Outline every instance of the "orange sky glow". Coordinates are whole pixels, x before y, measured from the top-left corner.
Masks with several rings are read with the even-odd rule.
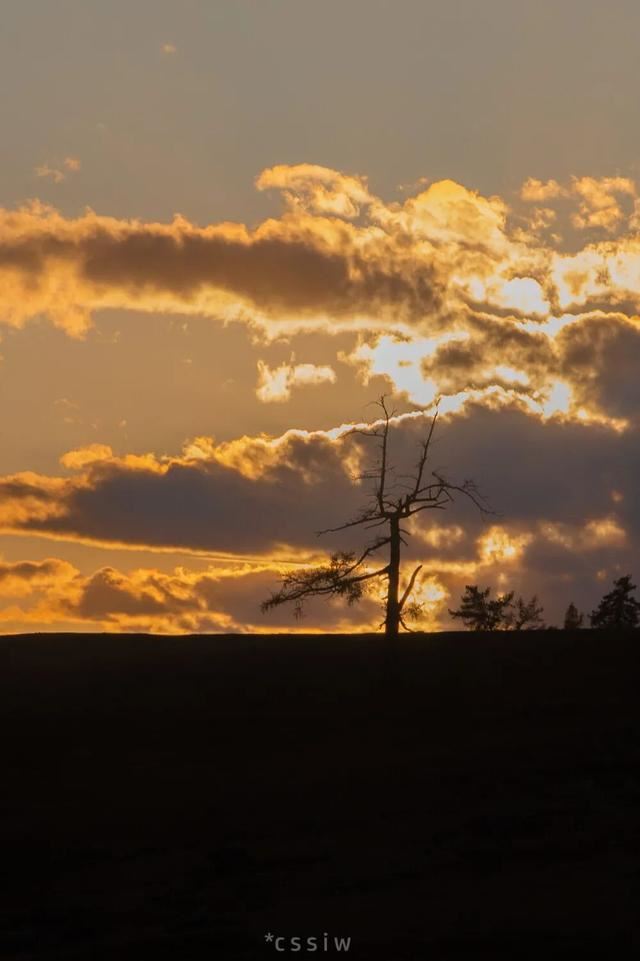
[[[189,632],[356,631],[376,629],[382,615],[375,591],[352,609],[337,601],[311,603],[303,622],[285,608],[262,615],[259,606],[288,568],[325,560],[332,550],[363,549],[362,540],[315,533],[349,519],[363,503],[373,447],[349,429],[375,418],[371,402],[385,392],[394,406],[390,450],[399,470],[410,465],[437,403],[440,416],[431,465],[457,478],[474,477],[496,514],[487,519],[460,503],[414,527],[406,559],[424,565],[417,586],[425,630],[452,626],[448,612],[468,583],[542,597],[548,622],[558,624],[570,600],[588,612],[602,595],[602,582],[639,568],[640,521],[635,493],[640,445],[640,143],[622,132],[634,117],[625,55],[604,55],[626,39],[595,11],[576,41],[572,17],[546,2],[533,14],[496,0],[483,5],[357,2],[345,9],[328,1],[326,12],[342,10],[341,29],[325,36],[326,58],[300,53],[304,37],[325,29],[308,4],[202,4],[153,4],[153,27],[139,8],[65,1],[58,5],[13,7],[1,45],[15,98],[0,117],[7,154],[0,210],[0,632],[69,630]],[[17,81],[17,51],[30,37],[39,17],[33,76]],[[462,65],[450,85],[436,50],[445,43]],[[565,56],[538,61],[537,44],[548,38]],[[492,28],[507,22],[512,42],[508,52]],[[87,43],[69,47],[69,17]],[[86,45],[99,34],[100,48],[92,63]],[[600,73],[588,66],[598,43]],[[371,42],[353,43],[364,28]],[[621,90],[628,113],[613,98]]]

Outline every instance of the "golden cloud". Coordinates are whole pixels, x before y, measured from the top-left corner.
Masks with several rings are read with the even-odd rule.
[[[65,467],[73,470],[80,469],[92,464],[111,460],[113,456],[112,448],[108,445],[94,443],[82,448],[76,449],[68,452],[60,457],[60,463]]]
[[[331,549],[354,549],[348,531],[330,541],[318,541],[314,533],[358,515],[369,489],[357,476],[375,457],[375,442],[353,431],[353,425],[366,432],[368,424],[346,424],[328,431],[290,430],[277,437],[261,435],[217,443],[212,438],[197,437],[186,443],[181,455],[115,455],[107,445],[94,445],[69,452],[60,459],[70,475],[56,478],[27,472],[0,478],[0,531],[107,546],[264,562],[306,564]],[[637,440],[635,430],[618,433],[596,423],[585,425],[554,414],[544,421],[507,391],[489,389],[475,398],[467,392],[451,410],[441,401],[441,430],[436,467],[455,477],[475,476],[496,507],[512,520],[509,528],[483,531],[475,518],[467,518],[463,527],[456,513],[445,532],[432,527],[414,540],[421,558],[435,552],[452,576],[464,564],[511,563],[528,547],[532,517],[547,517],[549,525],[573,524],[611,517],[613,488],[620,510],[632,511],[634,502],[625,496],[635,481],[619,470],[613,475],[602,474],[601,461],[624,465]],[[397,415],[392,421],[392,445],[399,478],[411,468],[429,413],[417,412]],[[587,528],[588,542],[600,548],[612,542],[614,521],[600,521]],[[571,479],[577,474],[595,477],[589,491],[575,489]],[[494,452],[512,452],[506,487],[502,457]],[[544,465],[563,463],[559,476]],[[618,520],[622,530],[635,522]]]
[[[356,324],[364,318],[407,322],[434,311],[438,298],[438,282],[428,257],[410,258],[395,249],[381,230],[374,236],[366,230],[331,218],[291,215],[265,222],[252,231],[242,225],[226,223],[200,229],[178,216],[169,224],[120,221],[88,211],[81,217],[69,220],[45,205],[34,203],[17,211],[0,211],[0,276],[3,286],[0,316],[6,323],[20,325],[42,312],[74,336],[82,333],[90,323],[90,312],[107,307],[206,315],[222,319],[241,319],[266,325],[286,320],[292,326]]]
[[[558,252],[509,223],[510,207],[502,197],[485,197],[450,180],[437,182],[402,202],[385,202],[371,194],[365,178],[310,164],[270,167],[257,178],[258,189],[279,189],[287,206],[281,218],[267,220],[252,230],[235,222],[199,227],[178,216],[168,224],[110,218],[87,210],[81,218],[67,218],[38,201],[15,211],[0,211],[0,265],[4,289],[2,311],[5,322],[20,323],[43,311],[72,334],[88,325],[91,311],[109,307],[233,317],[255,323],[315,323],[321,326],[387,323],[417,325],[442,321],[438,309],[482,300],[494,309],[546,316],[563,297],[553,262]],[[574,197],[579,205],[573,220],[585,226],[600,226],[609,231],[622,224],[618,197],[636,198],[635,185],[627,178],[574,177],[568,185],[528,180],[521,193],[528,201]],[[63,167],[70,171],[79,169],[78,158],[66,157]],[[625,236],[611,243],[625,251]]]
[[[570,325],[586,331],[595,316],[604,316],[613,330],[630,323],[640,329],[640,245],[635,228],[636,187],[627,177],[574,177],[566,184],[528,179],[520,193],[527,202],[553,205],[535,209],[536,224],[525,227],[503,197],[486,197],[450,180],[421,185],[418,194],[387,203],[372,193],[365,178],[311,164],[270,167],[258,176],[257,188],[281,191],[286,211],[252,229],[240,223],[221,223],[200,227],[177,215],[170,224],[116,219],[88,211],[74,220],[37,201],[16,211],[0,210],[0,320],[17,326],[42,313],[73,336],[83,336],[95,310],[117,308],[209,316],[221,321],[238,320],[258,327],[268,338],[314,327],[327,332],[359,331],[359,344],[341,359],[355,366],[364,380],[380,374],[413,402],[425,406],[444,396],[451,411],[470,397],[494,405],[501,391],[543,417],[550,411],[623,430],[629,419],[625,403],[612,400],[613,387],[590,389],[604,377],[602,338],[592,345],[589,375],[584,364],[574,369],[569,360],[577,335],[565,332]],[[259,370],[257,394],[262,401],[285,401],[296,386],[334,382],[331,365],[283,364],[274,368],[262,361]],[[608,238],[566,251],[551,238],[540,240],[539,230],[556,216],[554,203],[569,204],[565,225],[604,231]],[[566,384],[568,392],[560,405],[557,384]],[[74,170],[77,162],[69,156],[67,167]]]
[[[0,564],[0,592],[4,602],[0,612],[0,622],[11,623],[18,629],[67,629],[118,632],[139,631],[174,634],[202,632],[270,632],[276,627],[315,632],[329,629],[355,631],[375,630],[379,618],[375,598],[369,598],[357,614],[338,604],[319,605],[314,613],[313,626],[291,624],[291,612],[279,612],[267,619],[260,612],[260,600],[267,595],[282,570],[267,560],[249,565],[210,566],[198,571],[179,566],[172,571],[163,572],[153,568],[134,568],[126,572],[108,565],[86,575],[72,565],[56,559],[48,559],[41,562],[27,561],[11,564]],[[434,588],[431,581],[424,585],[425,598],[433,599]]]
[[[521,187],[520,194],[521,198],[528,202],[540,202],[544,203],[557,198],[567,196],[569,190],[553,179],[544,182],[534,178],[528,178]]]
[[[275,368],[270,368],[268,364],[260,360],[258,364],[258,381],[256,392],[258,399],[264,403],[283,402],[289,400],[293,388],[304,386],[311,386],[326,383],[336,383],[336,374],[332,367],[325,365],[316,365],[308,363],[300,364],[282,364]]]
[[[70,564],[56,558],[48,558],[42,561],[24,561],[9,563],[0,561],[0,596],[21,597],[49,587],[61,584],[68,584],[77,574],[76,569]]]
[[[291,209],[320,214],[326,214],[349,218],[357,217],[363,208],[379,202],[370,194],[365,177],[349,176],[319,165],[307,164],[297,165],[277,165],[262,172],[256,180],[256,185],[259,190],[276,189],[281,191],[287,204]]]
[[[640,354],[640,264],[635,185],[625,178],[573,178],[567,183],[528,181],[521,193],[527,203],[544,203],[525,228],[504,198],[483,196],[449,180],[420,187],[418,195],[387,204],[371,193],[366,179],[307,164],[269,168],[258,179],[258,188],[282,191],[286,212],[251,229],[233,222],[200,227],[179,217],[165,224],[102,217],[89,210],[74,220],[38,203],[0,215],[0,318],[17,326],[42,313],[73,335],[82,335],[96,310],[114,307],[242,320],[273,334],[309,327],[358,331],[358,341],[338,358],[354,367],[364,382],[383,375],[397,393],[427,408],[439,397],[443,423],[451,434],[454,466],[484,473],[487,489],[514,521],[482,532],[471,521],[430,530],[415,540],[415,559],[427,555],[422,593],[433,614],[463,579],[518,576],[536,550],[544,560],[562,549],[578,564],[609,564],[607,550],[630,551],[634,527],[634,470],[640,406],[637,371]],[[25,472],[0,478],[0,524],[3,531],[99,544],[252,560],[251,570],[231,575],[118,570],[108,565],[88,576],[55,560],[0,566],[0,585],[9,597],[39,596],[24,617],[87,620],[113,629],[224,630],[252,623],[247,607],[285,561],[304,564],[320,554],[313,532],[361,507],[363,489],[352,477],[371,451],[344,423],[326,431],[291,430],[278,437],[192,438],[176,456],[117,453],[108,444],[94,443],[63,453],[61,478]],[[257,392],[262,401],[284,400],[297,388],[336,380],[332,366],[294,363],[259,365]],[[409,464],[425,417],[419,412],[394,419],[394,437]],[[341,607],[330,608],[323,624],[352,626]],[[574,228],[570,245],[539,234],[551,226],[559,232]],[[589,490],[575,490],[576,475],[589,477]],[[606,238],[585,243],[576,230]],[[377,623],[368,607],[362,623]]]

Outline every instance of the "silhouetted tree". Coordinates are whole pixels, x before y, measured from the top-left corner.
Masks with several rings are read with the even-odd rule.
[[[531,630],[542,629],[544,626],[543,616],[544,611],[543,606],[539,604],[537,595],[534,595],[527,604],[522,597],[518,598],[512,617],[512,627],[516,630]]]
[[[543,609],[535,594],[528,603],[520,596],[514,604],[514,591],[491,598],[491,588],[480,590],[477,585],[467,585],[461,599],[461,606],[456,610],[449,609],[449,614],[455,618],[460,618],[468,629],[477,631],[486,630],[504,630],[541,629],[544,625],[542,617]]]
[[[580,613],[574,603],[571,602],[565,614],[564,623],[564,630],[574,630],[582,628],[584,619],[584,615]]]
[[[408,629],[403,615],[418,616],[421,606],[410,602],[411,593],[422,565],[418,565],[410,575],[402,592],[400,587],[401,565],[401,550],[410,532],[401,524],[425,510],[446,509],[458,493],[468,499],[483,513],[489,513],[475,483],[469,479],[458,485],[450,482],[434,469],[425,477],[430,448],[437,420],[437,413],[433,416],[425,438],[420,445],[420,454],[414,471],[403,484],[390,480],[389,445],[390,422],[397,412],[389,409],[384,395],[376,402],[381,411],[381,418],[365,430],[355,429],[351,432],[379,440],[379,459],[374,468],[365,472],[360,479],[373,481],[372,499],[357,517],[343,524],[318,533],[331,533],[361,526],[366,529],[381,528],[383,532],[359,554],[352,552],[335,552],[327,565],[290,572],[283,575],[281,588],[261,604],[262,610],[266,611],[288,602],[293,603],[296,616],[302,615],[304,602],[312,596],[337,596],[345,598],[348,604],[358,602],[373,579],[386,580],[386,593],[384,626],[386,638],[396,638],[401,625]],[[372,571],[367,566],[371,556],[385,547],[388,552],[388,562]]]
[[[481,591],[477,585],[466,585],[464,594],[462,595],[460,608],[456,610],[449,609],[450,616],[461,619],[467,628],[475,631],[494,630],[508,626],[514,594],[513,591],[493,599],[490,598],[491,587]]]
[[[602,598],[597,609],[590,614],[590,623],[593,628],[601,628],[620,629],[637,627],[640,616],[640,603],[632,596],[632,592],[636,589],[636,585],[632,584],[630,574],[614,580],[614,588]]]

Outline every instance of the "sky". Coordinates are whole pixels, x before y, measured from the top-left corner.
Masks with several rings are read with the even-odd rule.
[[[588,614],[617,576],[640,571],[640,512],[635,494],[640,450],[640,140],[636,54],[640,9],[635,2],[471,0],[234,0],[125,2],[10,0],[4,7],[0,46],[2,169],[0,180],[0,631],[185,631],[370,630],[380,622],[380,597],[373,594],[353,609],[336,600],[312,603],[301,623],[284,607],[263,615],[259,607],[285,573],[367,545],[357,537],[316,535],[356,515],[371,491],[360,476],[376,459],[375,440],[348,430],[376,419],[375,399],[386,393],[394,410],[390,447],[398,472],[409,469],[438,402],[439,416],[430,468],[476,481],[494,512],[484,517],[464,502],[419,517],[406,552],[408,570],[423,563],[416,590],[425,610],[417,627],[445,629],[466,583],[541,597],[548,623],[560,624],[570,601]]]

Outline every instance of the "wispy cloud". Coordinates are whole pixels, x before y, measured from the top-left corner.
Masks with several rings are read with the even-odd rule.
[[[63,182],[69,174],[78,172],[81,168],[81,161],[76,157],[66,156],[61,164],[53,166],[48,163],[44,163],[34,168],[35,175],[39,178],[48,179],[57,184]]]

